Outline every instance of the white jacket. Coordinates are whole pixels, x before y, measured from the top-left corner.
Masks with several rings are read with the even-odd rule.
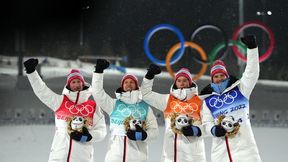
[[[249,98],[252,91],[258,79],[259,75],[259,59],[258,48],[253,49],[247,49],[247,64],[244,72],[240,80],[239,79],[221,93],[226,97],[227,101],[223,100],[218,100],[219,104],[214,102],[215,101],[215,97],[219,99],[220,94],[213,92],[207,95],[203,96],[205,98],[205,102],[203,102],[203,109],[202,118],[203,124],[208,134],[212,135],[211,130],[212,127],[217,124],[217,115],[214,114],[214,117],[207,104],[215,106],[217,105],[217,109],[221,110],[221,106],[227,104],[227,109],[219,112],[223,113],[227,116],[233,116],[237,120],[241,121],[240,124],[240,129],[238,133],[235,137],[228,138],[228,146],[226,144],[225,137],[213,137],[212,141],[211,158],[212,162],[229,162],[228,149],[226,148],[229,147],[229,151],[232,158],[233,162],[259,162],[261,161],[258,150],[251,127],[249,116]],[[245,104],[238,105],[241,102],[234,102],[234,98],[237,99],[236,94],[241,97]],[[209,97],[213,97],[214,94],[213,103],[209,102]]]
[[[206,162],[205,151],[205,147],[203,137],[204,132],[201,125],[197,125],[201,130],[203,136],[197,137],[187,137],[182,134],[177,134],[177,138],[171,128],[170,123],[171,125],[170,118],[165,118],[165,127],[166,127],[164,136],[164,141],[161,161],[164,162]],[[175,90],[172,85],[170,90],[170,94],[166,94],[160,94],[152,91],[153,79],[151,80],[144,78],[141,87],[141,91],[143,96],[143,100],[152,106],[164,112],[167,106],[170,95],[172,95],[177,98],[181,100],[185,98],[188,100],[194,96],[198,96],[198,87],[183,89],[179,89]],[[176,143],[175,141],[176,138]]]
[[[143,141],[137,141],[129,140],[127,136],[125,131],[123,131],[123,127],[119,126],[112,125],[111,120],[110,118],[110,127],[111,137],[109,143],[108,150],[105,159],[106,162],[148,162],[148,147],[147,143],[148,141],[156,138],[159,134],[158,129],[158,125],[155,117],[151,108],[149,106],[148,113],[146,119],[147,128],[146,133],[147,131],[147,138]],[[123,102],[127,104],[136,104],[142,101],[141,94],[139,90],[135,90],[130,92],[116,93],[116,98],[112,98],[104,91],[103,86],[103,73],[94,73],[92,80],[92,89],[93,95],[97,102],[110,117],[116,105],[116,102],[119,101]]]
[[[73,92],[64,87],[62,95],[57,94],[47,87],[40,77],[36,70],[35,72],[27,75],[32,87],[34,92],[39,99],[48,107],[55,112],[55,133],[54,137],[49,158],[49,162],[67,162],[68,157],[70,162],[93,162],[94,153],[93,142],[103,140],[107,133],[104,115],[102,113],[100,108],[96,105],[96,110],[93,116],[93,125],[88,127],[88,130],[92,137],[92,140],[88,142],[80,142],[73,140],[70,141],[70,137],[67,131],[67,122],[65,118],[57,115],[57,110],[61,105],[64,99],[64,95],[67,96],[70,101],[75,102],[78,94],[78,103],[80,104],[87,101],[92,93],[91,86],[86,83],[89,87],[89,88],[79,92]],[[70,148],[70,155],[68,153]]]

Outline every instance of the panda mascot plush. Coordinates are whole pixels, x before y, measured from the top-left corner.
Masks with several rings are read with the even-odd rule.
[[[182,129],[182,128],[193,124],[193,120],[192,119],[188,117],[188,115],[176,113],[173,113],[170,118],[172,131],[175,133],[182,134],[183,134]]]
[[[227,136],[232,138],[233,137],[239,132],[240,126],[239,122],[235,120],[233,116],[227,116],[221,115],[220,117],[219,115],[218,121],[218,125],[221,125],[227,132],[226,134]]]
[[[136,126],[135,128],[136,125],[140,126],[143,130],[146,130],[147,129],[146,122],[139,119],[136,119],[132,116],[127,117],[124,121],[124,124],[126,132],[130,129],[131,130],[136,130]]]
[[[88,127],[88,122],[84,117],[80,116],[75,116],[71,118],[68,121],[68,133],[71,134],[71,132],[78,131],[76,132],[81,132],[82,134],[83,128],[84,127],[88,128],[86,127]]]

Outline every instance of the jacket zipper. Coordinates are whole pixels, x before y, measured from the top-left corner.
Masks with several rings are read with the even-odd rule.
[[[67,162],[70,162],[70,158],[72,145],[72,138],[70,138],[69,147],[68,155],[67,158]]]
[[[232,157],[230,150],[229,144],[228,141],[228,136],[225,136],[225,139],[227,151],[229,159],[230,162],[233,162]]]
[[[69,147],[68,155],[67,158],[67,162],[70,162],[70,158],[72,147],[72,138],[70,138]],[[78,103],[80,91],[78,91],[76,99],[74,105],[76,105]]]
[[[174,144],[174,162],[177,162],[177,133],[175,133]]]
[[[126,160],[126,146],[127,136],[125,136],[124,139],[124,147],[123,158],[123,162],[127,161]]]

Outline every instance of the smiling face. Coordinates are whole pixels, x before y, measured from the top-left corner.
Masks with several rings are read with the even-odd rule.
[[[223,73],[216,73],[215,76],[214,74],[212,79],[214,84],[215,83],[217,84],[220,83],[226,79],[227,79],[227,76]]]
[[[175,84],[178,89],[189,88],[189,81],[186,77],[182,76],[180,76],[180,78],[179,76],[175,82]]]
[[[123,83],[123,87],[122,87],[125,92],[128,91],[136,90],[137,86],[135,82],[135,81],[130,78],[128,78],[124,80]]]
[[[77,79],[74,79],[70,82],[69,87],[71,90],[72,91],[82,91],[83,90],[83,86],[84,86],[82,81],[81,80],[76,78]]]

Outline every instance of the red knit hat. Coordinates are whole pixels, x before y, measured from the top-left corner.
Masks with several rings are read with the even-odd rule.
[[[76,69],[72,69],[68,75],[67,77],[66,86],[69,86],[71,81],[74,79],[80,79],[80,80],[83,84],[84,86],[85,81],[83,76],[80,71]]]
[[[126,74],[122,77],[121,82],[121,87],[123,90],[123,85],[125,80],[129,78],[133,80],[134,81],[136,85],[136,89],[140,88],[138,86],[138,80],[136,76],[132,74]]]
[[[175,79],[174,83],[175,83],[177,79],[181,76],[182,76],[188,79],[189,83],[189,86],[192,86],[192,76],[189,70],[190,69],[185,68],[181,68],[175,75]]]
[[[219,60],[216,60],[213,64],[211,68],[210,73],[211,78],[213,78],[213,76],[217,73],[224,73],[222,74],[226,75],[227,79],[229,77],[228,73],[226,69],[226,66],[223,61]]]

